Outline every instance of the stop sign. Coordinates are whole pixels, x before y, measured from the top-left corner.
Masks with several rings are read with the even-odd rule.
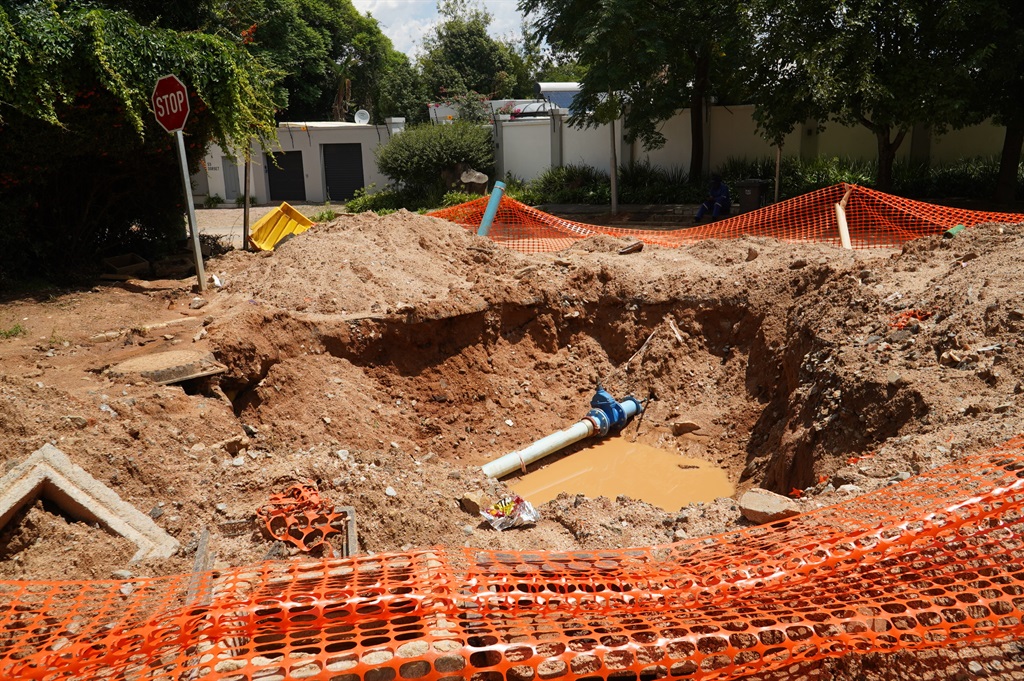
[[[167,132],[172,133],[182,129],[188,116],[190,109],[186,88],[175,75],[167,75],[160,78],[155,85],[152,96],[152,104],[156,119]]]

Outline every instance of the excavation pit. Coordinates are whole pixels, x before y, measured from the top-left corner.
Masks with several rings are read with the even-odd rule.
[[[884,646],[916,627],[905,613],[850,605],[851,594],[883,593],[930,556],[952,556],[969,570],[974,546],[985,579],[1016,579],[1016,508],[962,500],[998,488],[1012,496],[1016,470],[995,454],[974,468],[928,478],[929,469],[1006,440],[1020,431],[1022,299],[1018,226],[973,228],[953,239],[926,238],[897,251],[847,252],[826,246],[745,239],[620,254],[628,240],[595,236],[556,254],[521,255],[430,217],[343,216],[268,256],[234,253],[209,264],[224,286],[209,295],[207,337],[131,336],[38,350],[39,338],[1,343],[0,430],[15,452],[51,440],[181,542],[180,552],[143,576],[188,573],[208,526],[210,551],[218,556],[208,592],[230,611],[180,609],[190,580],[172,577],[146,588],[91,586],[96,609],[133,610],[152,630],[101,630],[106,614],[80,638],[78,621],[46,631],[11,629],[24,664],[126,650],[124,658],[99,660],[116,670],[143,658],[134,641],[170,646],[184,622],[211,636],[207,615],[222,618],[215,650],[186,649],[182,661],[209,654],[223,673],[251,663],[248,674],[273,673],[298,646],[315,655],[287,665],[303,675],[324,667],[360,678],[422,667],[418,655],[494,679],[498,662],[520,665],[516,674],[692,674],[694,648],[713,674],[723,668],[722,646],[748,646],[742,630],[722,635],[720,596],[756,609],[757,619],[728,621],[765,635],[749,645],[771,647],[791,639],[796,651],[834,643],[833,612],[864,644]],[[723,468],[739,492],[754,484],[794,497],[801,510],[837,506],[712,540],[707,535],[744,526],[734,500],[723,498],[667,511],[628,497],[561,495],[539,506],[539,523],[498,533],[458,506],[458,499],[506,494],[508,483],[483,478],[479,465],[580,419],[598,382],[614,394],[654,398],[622,437]],[[254,569],[271,548],[260,532],[236,533],[224,521],[249,517],[277,489],[305,480],[360,514],[359,543],[369,553],[326,564],[297,556]],[[109,366],[132,342],[171,349],[177,340],[214,352],[230,403],[181,388],[85,373],[81,367]],[[192,292],[134,296],[122,289],[81,296],[83,327],[102,317],[104,328],[81,328],[86,340],[113,325],[88,305],[119,303],[127,310],[113,326],[139,330],[187,311]],[[933,600],[920,611],[929,627],[959,598],[960,579],[974,579],[938,560],[929,565],[949,605]],[[317,618],[356,637],[363,650],[330,652],[305,633]],[[860,678],[848,656],[841,667],[810,660],[810,673],[833,678]],[[61,326],[64,308],[52,304],[17,315]],[[985,626],[977,604],[963,602],[947,622],[959,632],[969,616]],[[932,526],[954,504],[969,516],[957,528]],[[434,647],[388,665],[410,639]],[[634,629],[636,612],[657,612],[658,625]],[[83,591],[79,584],[39,585],[53,595]],[[887,673],[912,657],[900,654],[872,668]],[[785,584],[787,600],[762,587],[768,578]],[[853,551],[835,571],[826,550]],[[246,663],[254,641],[269,648]],[[544,640],[555,625],[566,637],[554,640]],[[69,566],[67,578],[90,577]],[[241,609],[237,596],[259,602]],[[654,640],[674,642],[666,652]]]
[[[218,361],[228,367],[221,380],[239,419],[298,447],[344,448],[361,473],[398,493],[379,501],[344,475],[324,480],[380,509],[394,509],[395,519],[363,528],[370,550],[460,540],[458,516],[399,525],[421,504],[422,491],[456,499],[477,488],[493,496],[509,491],[505,485],[481,479],[475,467],[578,421],[599,382],[616,395],[654,396],[644,415],[624,430],[629,440],[721,468],[737,493],[754,486],[825,503],[842,498],[837,489],[868,491],[923,467],[914,450],[969,401],[1006,402],[1013,387],[978,378],[1003,361],[1016,365],[1018,357],[982,355],[952,373],[937,360],[951,343],[967,343],[970,334],[1009,342],[1013,322],[1008,309],[987,323],[964,320],[947,291],[968,286],[972,276],[956,265],[966,252],[982,252],[990,296],[1013,308],[1015,267],[1001,253],[1020,234],[977,229],[960,242],[928,237],[897,251],[848,251],[812,243],[787,244],[765,239],[739,239],[619,255],[628,239],[594,236],[556,254],[523,255],[441,221],[405,214],[380,218],[346,215],[268,258],[256,261],[228,255],[225,276],[250,299],[208,327]],[[956,437],[988,443],[1013,430],[999,417],[986,429]],[[723,519],[711,531],[741,522],[728,501],[715,503]],[[671,527],[620,538],[623,542],[671,539]],[[907,310],[947,310],[910,326],[900,324]],[[928,460],[939,464],[952,456],[947,446]],[[558,520],[581,542],[574,521]]]

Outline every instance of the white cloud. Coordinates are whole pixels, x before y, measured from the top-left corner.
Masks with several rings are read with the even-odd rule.
[[[422,43],[423,36],[429,32],[438,20],[436,0],[353,0],[354,5],[359,12],[371,14],[379,23],[383,32],[391,39],[396,49],[407,54],[414,59]],[[494,37],[519,36],[522,19],[516,8],[518,0],[480,0],[480,4],[494,16],[488,32]]]

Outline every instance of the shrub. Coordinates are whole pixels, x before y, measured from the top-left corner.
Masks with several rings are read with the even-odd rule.
[[[543,202],[539,192],[534,189],[534,183],[525,181],[514,174],[515,173],[507,172],[503,182],[506,184],[505,195],[522,203],[529,205],[537,205]]]
[[[493,175],[494,149],[490,131],[487,127],[459,121],[451,124],[433,125],[428,124],[413,126],[392,137],[388,143],[378,148],[376,157],[379,170],[398,184],[413,196],[429,197],[433,195],[439,199],[448,188],[442,173],[460,171],[460,167],[468,166],[489,175]]]
[[[375,186],[371,185],[355,191],[353,197],[346,202],[345,207],[348,212],[357,213],[371,211],[381,214],[387,214],[403,208],[414,210],[416,206],[409,202],[407,196],[402,192],[394,188],[390,187],[376,193],[367,193]]]
[[[686,187],[688,175],[684,169],[678,166],[667,168],[652,165],[649,160],[645,159],[620,166],[619,173],[619,197],[621,202],[627,204],[653,204],[682,203],[686,202],[690,192]]]
[[[960,159],[954,162],[933,167],[929,175],[930,180],[926,192],[932,196],[947,198],[959,197],[976,198],[987,198],[991,196],[997,180],[999,168],[999,159],[994,157],[975,157]]]
[[[206,197],[203,202],[203,206],[208,209],[215,208],[224,200],[217,194],[213,194]]]
[[[325,202],[323,209],[319,211],[312,216],[312,221],[317,223],[328,222],[336,218],[338,214],[331,206],[330,202]]]
[[[479,199],[481,195],[457,190],[453,190],[444,194],[440,202],[442,207],[449,207],[458,205]]]
[[[590,166],[582,164],[571,164],[566,166],[550,168],[531,182],[531,189],[540,203],[558,203],[601,204],[610,202],[610,179],[607,173]]]

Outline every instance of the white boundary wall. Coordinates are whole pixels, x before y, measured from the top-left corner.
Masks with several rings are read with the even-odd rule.
[[[551,133],[552,121],[547,117],[512,120],[501,120],[497,128],[500,132],[501,138],[498,144],[497,155],[501,166],[524,180],[531,180],[540,175],[552,165],[551,151],[552,147]],[[502,178],[505,173],[499,171]]]
[[[599,169],[608,170],[611,156],[611,132],[607,124],[594,128],[578,129],[563,125],[562,140],[562,165],[589,165]],[[616,122],[616,138],[618,142],[617,157],[621,165],[622,160],[621,145],[621,123]]]
[[[775,157],[776,149],[757,134],[752,105],[710,107],[705,126],[705,151],[707,169],[714,169],[732,158]],[[863,126],[849,127],[829,122],[820,133],[815,122],[809,122],[788,134],[783,146],[783,155],[810,158],[816,156],[837,156],[863,160],[877,159],[877,143],[873,134]],[[557,166],[558,125],[543,126],[532,120],[528,126],[518,120],[500,124],[498,134],[504,137],[505,162],[499,173],[512,172],[522,179],[531,179],[546,170],[545,161]],[[964,157],[998,155],[1002,148],[1004,129],[989,122],[928,137],[926,152],[931,164],[948,163]],[[628,144],[621,139],[621,125],[616,125],[620,145],[619,162],[647,160],[655,166],[689,168],[691,153],[690,110],[684,110],[658,127],[667,142],[661,149],[645,151],[640,143]],[[607,170],[609,163],[609,134],[607,126],[580,130],[563,123],[561,135],[561,165],[584,164]],[[897,159],[905,160],[911,157],[912,142],[909,133],[897,152]],[[569,112],[562,110],[563,122]],[[543,150],[550,143],[552,151]]]
[[[553,165],[586,164],[602,170],[609,169],[611,136],[607,125],[581,130],[564,124],[569,112],[562,110],[557,116],[513,119],[500,115],[494,126],[497,148],[497,179],[509,172],[524,180],[532,180]],[[278,130],[278,143],[274,150],[302,152],[307,203],[324,202],[325,184],[323,173],[322,145],[336,143],[361,143],[364,184],[380,190],[390,182],[376,167],[374,150],[403,128],[405,122],[398,118],[393,125],[379,126],[321,122],[283,124]],[[776,150],[757,134],[751,105],[709,107],[705,133],[706,168],[711,170],[734,158],[774,157]],[[846,127],[830,122],[821,133],[812,121],[791,132],[782,148],[785,156],[842,156],[870,161],[878,157],[875,137],[864,126]],[[922,138],[925,157],[934,165],[967,157],[999,155],[1005,130],[987,121],[980,125]],[[691,153],[690,110],[684,110],[659,126],[667,141],[663,148],[645,152],[640,143],[628,144],[623,141],[621,122],[616,123],[617,156],[620,163],[645,159],[655,166],[689,168]],[[242,187],[242,166],[222,168],[223,151],[213,144],[205,158],[206,176],[194,178],[196,187],[226,197],[224,172],[238,173],[238,187]],[[258,203],[269,203],[269,186],[264,154],[254,147],[253,154],[252,192]],[[912,146],[922,147],[909,133],[897,153],[898,160],[910,159]]]

